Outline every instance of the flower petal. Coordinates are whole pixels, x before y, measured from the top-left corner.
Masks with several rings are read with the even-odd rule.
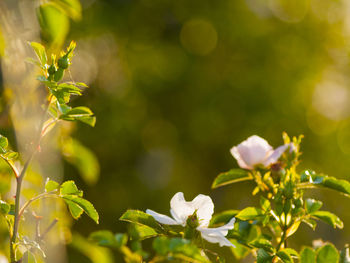
[[[289,147],[293,148],[295,146],[292,143],[288,144],[282,145],[277,148],[269,154],[268,158],[265,160],[264,165],[264,166],[268,166],[272,164],[276,163],[281,156],[288,148]]]
[[[225,237],[227,234],[229,229],[230,230],[234,228],[234,226],[235,218],[232,218],[228,223],[223,226],[216,228],[212,228],[200,227],[202,226],[197,227],[197,230],[200,231],[203,238],[212,243],[219,243],[220,246],[231,246],[236,247]]]
[[[154,217],[155,220],[162,224],[171,225],[179,225],[179,223],[170,217],[162,214],[160,214],[152,210],[148,209],[147,208],[146,213]]]
[[[174,219],[180,224],[184,226],[186,225],[186,222],[187,218],[195,212],[195,210],[190,204],[190,202],[186,202],[184,198],[184,194],[181,192],[177,192],[173,197],[170,202],[170,206],[171,206],[170,212]]]
[[[246,140],[241,143],[237,146],[232,148],[231,152],[238,162],[239,166],[246,169],[253,169],[255,165],[259,164],[263,164],[266,159],[268,155],[273,149],[266,140],[256,135],[252,135]]]
[[[209,196],[200,194],[196,197],[190,202],[189,203],[192,208],[196,211],[196,214],[198,218],[200,226],[208,226],[214,212],[214,205],[212,200]]]
[[[237,161],[238,164],[241,168],[250,170],[254,168],[253,167],[246,164],[244,160],[242,159],[241,155],[238,151],[238,149],[235,145],[234,147],[232,147],[230,151],[233,156]]]

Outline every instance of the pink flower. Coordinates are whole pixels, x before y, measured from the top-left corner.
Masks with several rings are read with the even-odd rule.
[[[256,135],[253,135],[246,140],[231,149],[231,153],[236,160],[237,160],[238,164],[241,168],[246,169],[252,170],[255,166],[260,165],[267,167],[272,164],[276,163],[281,156],[288,148],[295,149],[292,143],[279,146],[279,147],[274,150],[268,143],[266,140]]]

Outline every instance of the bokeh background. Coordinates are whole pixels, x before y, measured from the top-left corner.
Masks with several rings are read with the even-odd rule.
[[[188,200],[200,193],[209,194],[214,200],[216,212],[226,209],[241,209],[257,202],[250,194],[254,187],[248,181],[211,191],[211,183],[217,174],[238,166],[228,150],[254,133],[264,137],[275,147],[283,143],[281,135],[285,130],[290,136],[304,134],[302,163],[299,170],[309,168],[340,178],[350,179],[350,81],[349,77],[350,25],[350,2],[346,0],[176,0],[82,0],[82,18],[59,24],[67,42],[77,40],[77,49],[72,71],[73,78],[90,84],[84,96],[75,100],[72,104],[89,106],[97,116],[96,128],[80,125],[74,126],[73,135],[95,154],[99,162],[100,176],[96,182],[89,183],[81,177],[79,171],[68,162],[63,161],[64,178],[77,180],[88,200],[93,202],[101,217],[99,226],[83,216],[74,226],[74,230],[85,236],[97,229],[110,229],[116,232],[125,232],[127,225],[117,220],[127,208],[142,209],[150,208],[163,213],[169,212],[169,199],[178,191],[183,191]],[[325,200],[324,207],[339,215],[345,223],[343,232],[320,223],[315,232],[304,225],[289,243],[299,250],[301,243],[311,245],[311,240],[321,238],[332,241],[340,248],[349,241],[350,229],[349,199],[332,192],[312,190],[307,195]],[[88,258],[73,248],[69,248],[69,262],[91,262]],[[5,112],[2,116],[3,129],[10,134],[11,124]],[[15,9],[14,14],[23,15],[23,6]],[[29,8],[25,11],[35,17],[35,10]]]

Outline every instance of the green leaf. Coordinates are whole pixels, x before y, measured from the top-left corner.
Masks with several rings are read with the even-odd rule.
[[[62,83],[57,86],[57,90],[60,91],[75,95],[82,95],[81,90],[81,89],[71,84],[66,83]]]
[[[53,5],[49,3],[46,3],[39,6],[37,13],[38,18],[41,29],[43,39],[51,44],[58,47],[62,45],[64,41],[69,30],[69,18],[62,11],[58,9]]]
[[[132,239],[135,238],[138,240],[143,240],[149,238],[154,237],[158,235],[159,235],[153,228],[143,225],[135,224],[134,226],[134,230],[136,233],[131,237]],[[134,236],[138,235],[137,236],[137,237]]]
[[[159,233],[163,232],[163,229],[161,225],[150,215],[141,211],[137,210],[127,210],[119,219],[123,221],[125,221],[138,224],[145,225],[152,228]]]
[[[99,222],[99,216],[93,205],[88,201],[80,197],[73,195],[65,195],[61,197],[66,201],[68,201],[72,202],[84,210],[85,213],[98,224]]]
[[[266,251],[274,254],[275,250],[271,242],[271,241],[268,240],[263,238],[259,238],[261,239],[253,240],[255,241],[248,243],[251,245],[255,247],[256,248],[262,248]]]
[[[89,125],[93,127],[94,126],[96,122],[96,118],[93,115],[93,113],[89,108],[81,106],[80,107],[76,107],[72,109],[66,113],[60,116],[59,118],[63,120],[72,121],[78,120]]]
[[[79,21],[81,18],[82,8],[79,0],[57,0],[50,3],[54,6],[54,7],[58,9],[67,16],[71,18],[76,21]]]
[[[91,185],[96,183],[98,180],[100,172],[100,168],[99,163],[96,156],[91,150],[87,148],[78,141],[74,139],[70,138],[71,139],[64,140],[61,146],[62,153],[66,161],[67,161],[71,164],[78,169],[79,173],[85,182]]]
[[[210,222],[210,226],[221,224],[225,224],[227,223],[234,217],[239,213],[239,210],[228,210],[223,212],[215,214],[212,218]]]
[[[45,47],[39,43],[35,42],[31,42],[30,44],[34,50],[40,62],[44,67],[45,65],[46,63],[47,65],[47,57],[45,49]]]
[[[231,249],[234,255],[237,260],[240,260],[244,258],[250,254],[250,249],[249,249],[245,246],[238,242],[237,240],[231,239],[230,242],[236,247],[232,247]]]
[[[215,179],[212,185],[213,190],[215,188],[217,188],[226,185],[234,183],[241,181],[250,180],[254,179],[253,178],[249,172],[245,170],[239,169],[233,169],[229,171],[219,174]]]
[[[5,137],[1,135],[0,136],[0,147],[4,149],[6,149],[8,146],[8,139]]]
[[[260,204],[261,208],[265,211],[267,211],[271,209],[271,204],[269,200],[262,196],[260,198]]]
[[[283,262],[288,263],[292,263],[294,262],[290,254],[284,249],[279,251],[276,253],[276,257],[277,255],[282,261]]]
[[[100,246],[114,248],[118,249],[126,244],[128,240],[128,236],[125,234],[117,234],[115,235],[111,232],[107,230],[100,230],[102,231],[97,231],[90,234],[89,239],[91,241],[98,244]]]
[[[168,255],[177,259],[181,259],[181,262],[209,262],[205,257],[201,255],[201,250],[188,240],[181,238],[175,238],[159,237],[154,240],[153,244],[153,248],[155,249],[157,253],[164,256]]]
[[[350,263],[350,255],[349,250],[349,246],[348,244],[341,250],[340,254],[340,258],[339,263]]]
[[[83,192],[77,188],[77,187],[74,181],[70,180],[68,181],[66,181],[61,185],[60,190],[60,194],[63,195],[78,195],[76,196],[82,197],[83,196]]]
[[[257,263],[272,263],[273,256],[272,256],[267,252],[263,249],[259,249],[257,252]]]
[[[339,192],[349,197],[350,197],[350,184],[348,181],[325,175],[316,174],[316,173],[308,171],[305,171],[301,176],[301,183],[298,188],[308,188],[311,186],[322,187],[334,190]]]
[[[306,209],[308,213],[312,213],[317,211],[322,207],[323,203],[320,201],[313,199],[306,199],[305,205],[306,207]]]
[[[7,160],[14,160],[18,159],[19,154],[17,153],[19,152],[9,151],[5,153],[1,156]]]
[[[65,201],[68,206],[68,210],[69,208],[70,213],[75,220],[79,219],[81,215],[82,215],[84,211],[83,208],[82,208],[78,205],[73,202],[69,201],[70,200],[65,200]]]
[[[317,222],[315,220],[308,218],[304,218],[306,219],[302,219],[302,223],[303,222],[313,229],[314,231],[317,225]]]
[[[8,214],[10,212],[11,206],[7,203],[4,201],[0,200],[0,213],[4,214]]]
[[[301,252],[300,255],[300,263],[316,263],[316,255],[315,251],[311,248],[307,247],[304,247]]]
[[[317,258],[316,262],[319,263],[338,263],[339,257],[339,255],[337,249],[331,244],[327,244],[317,250]]]
[[[344,225],[340,218],[334,214],[330,212],[326,211],[317,211],[311,214],[311,217],[319,219],[329,224],[335,228],[337,228],[342,229]]]
[[[252,207],[248,207],[244,209],[237,214],[236,217],[237,218],[241,220],[254,220],[260,217],[260,218],[265,215],[264,214],[263,210],[262,210],[258,208]]]
[[[59,186],[59,183],[56,182],[47,178],[45,185],[45,190],[46,192],[50,192],[59,188],[60,184]]]

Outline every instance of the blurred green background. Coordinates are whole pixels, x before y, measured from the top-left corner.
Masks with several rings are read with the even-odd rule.
[[[76,169],[68,163],[64,164],[65,179],[74,178],[84,191],[87,198],[93,202],[101,216],[100,225],[96,226],[85,217],[75,223],[74,229],[86,237],[93,230],[110,229],[116,232],[125,232],[127,224],[117,220],[127,208],[144,209],[150,208],[162,213],[168,213],[170,197],[181,190],[189,201],[199,193],[208,194],[213,198],[216,212],[226,209],[240,209],[257,202],[251,195],[253,184],[245,182],[210,191],[211,183],[217,174],[238,166],[228,150],[252,134],[263,136],[275,147],[282,144],[281,132],[286,131],[290,136],[304,134],[302,162],[299,169],[309,168],[340,178],[350,179],[350,87],[349,74],[350,28],[350,2],[345,0],[176,0],[82,0],[82,19],[72,23],[67,39],[77,41],[76,56],[73,60],[72,78],[89,83],[90,87],[84,96],[75,100],[72,104],[89,106],[98,117],[95,129],[79,124],[72,134],[95,153],[100,163],[100,180],[94,185],[85,184]],[[325,200],[324,207],[339,215],[346,224],[342,232],[321,223],[315,232],[304,225],[289,243],[299,249],[301,243],[311,245],[311,240],[321,238],[332,241],[340,248],[349,241],[350,227],[349,199],[327,190],[309,192],[310,196]],[[90,262],[71,248],[70,262]]]

